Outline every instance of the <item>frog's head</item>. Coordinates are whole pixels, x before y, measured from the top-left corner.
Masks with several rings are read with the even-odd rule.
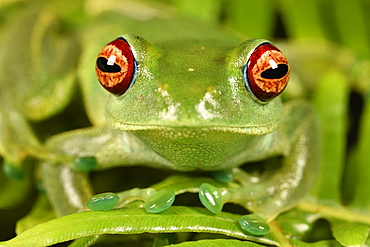
[[[283,91],[289,79],[289,66],[283,54],[268,41],[259,39],[249,40],[236,47],[215,41],[204,41],[196,40],[160,42],[153,45],[136,35],[124,35],[105,46],[99,54],[96,65],[97,76],[103,87],[112,94],[107,107],[107,120],[114,128],[134,133],[161,155],[173,162],[179,170],[189,170],[199,167],[203,169],[216,169],[234,165],[227,161],[252,145],[259,145],[256,136],[265,135],[272,132],[278,127],[282,113],[281,101],[276,97]]]

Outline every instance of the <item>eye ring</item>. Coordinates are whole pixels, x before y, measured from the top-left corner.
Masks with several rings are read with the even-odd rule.
[[[135,75],[137,67],[137,64],[135,60],[134,55],[128,42],[123,37],[119,37],[105,46],[103,48],[98,55],[95,66],[96,75],[101,85],[109,92],[116,95],[121,95],[125,93],[132,85],[135,79]]]
[[[255,100],[261,103],[266,103],[270,101],[281,93],[282,93],[288,83],[290,75],[290,67],[286,58],[281,51],[270,43],[264,42],[255,48],[250,55],[243,72],[246,86],[247,89]]]

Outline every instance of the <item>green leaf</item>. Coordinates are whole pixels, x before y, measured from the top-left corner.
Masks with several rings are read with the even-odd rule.
[[[179,0],[173,3],[178,7],[179,7],[180,12],[186,15],[197,18],[205,22],[216,22],[218,21],[220,17],[221,5],[221,1],[219,0],[201,0],[203,1],[195,0]]]
[[[208,183],[216,187],[224,187],[226,184],[218,182],[211,178],[207,177],[195,177],[184,175],[175,175],[169,177],[158,183],[150,187],[152,188],[159,191],[160,190],[170,190],[175,192],[175,194],[180,194],[186,192],[197,192],[199,191],[199,187],[204,183]],[[186,188],[185,190],[183,189]]]
[[[7,209],[13,207],[23,201],[27,196],[30,190],[30,179],[27,177],[26,179],[18,180],[12,179],[8,177],[0,170],[0,209]]]
[[[277,222],[278,222],[280,227],[284,232],[288,232],[290,236],[292,236],[296,239],[300,239],[308,232],[312,229],[312,224],[320,217],[319,215],[315,213],[311,213],[295,209],[281,215],[277,218]]]
[[[345,191],[348,195],[350,202],[351,207],[362,209],[370,210],[370,198],[369,194],[370,182],[370,165],[369,167],[370,159],[370,155],[369,157],[370,149],[370,97],[365,97],[362,115],[360,124],[359,129],[359,139],[356,148],[351,152],[349,164],[347,169],[349,174],[345,177],[345,181],[344,185]]]
[[[334,220],[332,222],[331,220],[333,234],[334,238],[342,244],[342,245],[347,246],[363,246],[365,243],[367,239],[369,232],[369,226],[368,226],[361,224],[349,222]]]
[[[76,240],[71,243],[68,247],[87,247],[94,243],[100,236],[101,235],[90,235],[92,236],[83,237]]]
[[[320,0],[301,1],[289,0],[284,0],[279,3],[282,9],[284,25],[287,30],[288,34],[291,38],[295,38],[300,39],[305,38],[326,39],[326,33],[323,28],[323,24],[321,20],[319,15],[320,11]]]
[[[250,38],[270,38],[273,36],[274,26],[275,22],[273,21],[274,16],[273,12],[274,10],[274,6],[270,0],[235,0],[231,1],[228,1],[226,7],[225,21],[227,25],[240,32],[246,35]]]
[[[171,245],[171,246],[176,247],[226,247],[224,246],[231,247],[252,247],[263,246],[252,242],[241,241],[237,240],[216,239],[211,239],[213,240],[203,240],[190,242],[186,242],[178,244]]]
[[[360,212],[352,210],[343,206],[326,206],[326,205],[315,202],[306,201],[302,201],[298,206],[300,209],[305,211],[310,212],[316,213],[321,216],[328,219],[339,219],[344,221],[361,223],[363,224],[370,225],[370,216],[368,213],[364,212]]]
[[[238,220],[241,216],[222,212],[216,215],[211,213],[207,210],[202,208],[190,207],[174,206],[159,214],[154,214],[146,213],[144,209],[130,208],[124,208],[116,210],[102,211],[90,211],[73,214],[58,218],[36,226],[25,231],[16,237],[8,241],[0,242],[0,247],[7,247],[30,246],[37,247],[46,246],[79,238],[93,235],[106,234],[130,234],[153,233],[190,232],[196,232],[217,233],[245,240],[251,240],[272,245],[277,245],[276,241],[270,233],[263,237],[258,237],[245,234],[239,226]]]
[[[308,243],[302,242],[298,240],[293,240],[295,239],[291,240],[291,244],[296,247],[343,247],[339,243],[334,240],[324,240],[312,243]]]
[[[350,0],[352,1],[344,0],[332,0],[339,34],[341,43],[354,51],[361,56],[369,58],[370,54],[369,43],[369,39],[366,25],[367,23],[367,12],[363,8],[363,1],[357,0]]]
[[[321,130],[321,152],[320,169],[316,181],[316,185],[312,194],[319,199],[325,200],[327,202],[339,204],[341,200],[340,186],[342,181],[342,171],[345,161],[346,138],[347,132],[347,108],[349,93],[349,84],[344,74],[339,70],[332,70],[325,73],[317,84],[317,88],[313,100],[314,105],[317,112],[319,125]]]
[[[40,193],[37,200],[29,214],[17,222],[16,229],[16,233],[19,234],[27,229],[28,229],[38,224],[45,222],[54,218],[55,218],[55,215],[51,208],[47,198],[45,194],[44,193]]]

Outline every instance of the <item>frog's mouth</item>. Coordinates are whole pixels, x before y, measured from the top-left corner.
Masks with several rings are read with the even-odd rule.
[[[211,132],[228,133],[237,133],[241,134],[254,136],[255,135],[259,136],[268,134],[274,131],[279,127],[280,119],[276,121],[270,123],[266,123],[261,125],[247,125],[235,126],[213,125],[196,125],[176,123],[172,124],[165,124],[161,125],[157,124],[128,123],[126,122],[118,121],[112,118],[108,118],[108,124],[113,128],[118,130],[130,132],[143,131],[147,130],[150,131],[163,131],[182,132],[184,131],[201,133],[202,132],[207,133]]]

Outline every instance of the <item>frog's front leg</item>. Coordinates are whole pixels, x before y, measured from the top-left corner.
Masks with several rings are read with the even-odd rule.
[[[318,130],[315,116],[313,108],[306,102],[294,102],[286,104],[284,119],[279,130],[275,133],[270,153],[274,153],[282,156],[282,161],[281,168],[270,177],[265,178],[263,182],[269,192],[268,195],[269,199],[268,202],[256,203],[252,209],[261,214],[269,220],[275,218],[279,213],[292,207],[311,190],[317,172],[319,161],[319,149]]]
[[[42,179],[49,199],[58,216],[74,213],[86,209],[86,204],[94,193],[91,186],[88,175],[88,170],[100,170],[120,166],[131,166],[141,164],[157,167],[170,167],[173,165],[154,152],[149,149],[137,138],[133,135],[127,132],[117,131],[110,129],[92,127],[86,129],[76,130],[60,134],[50,139],[47,143],[47,147],[59,156],[60,162],[56,163],[49,161],[45,161],[42,165]]]
[[[265,158],[271,156],[278,155],[282,156],[281,167],[266,177],[262,176],[256,179],[259,181],[251,182],[254,180],[240,182],[240,187],[234,188],[215,188],[206,184],[201,186],[200,191],[200,198],[202,202],[207,208],[216,213],[222,209],[222,204],[229,202],[237,203],[246,207],[255,214],[243,217],[240,222],[243,228],[250,228],[251,222],[256,225],[259,218],[254,216],[260,216],[268,222],[272,220],[281,212],[288,209],[296,204],[309,191],[314,180],[318,163],[318,150],[317,129],[312,108],[308,104],[301,102],[287,105],[282,124],[280,128],[275,132],[270,134],[271,140],[269,147],[259,147],[268,151],[262,153]],[[243,177],[239,174],[235,174],[236,179]],[[216,202],[211,204],[207,197]],[[251,177],[244,176],[247,180]],[[253,233],[259,233],[258,230]]]

